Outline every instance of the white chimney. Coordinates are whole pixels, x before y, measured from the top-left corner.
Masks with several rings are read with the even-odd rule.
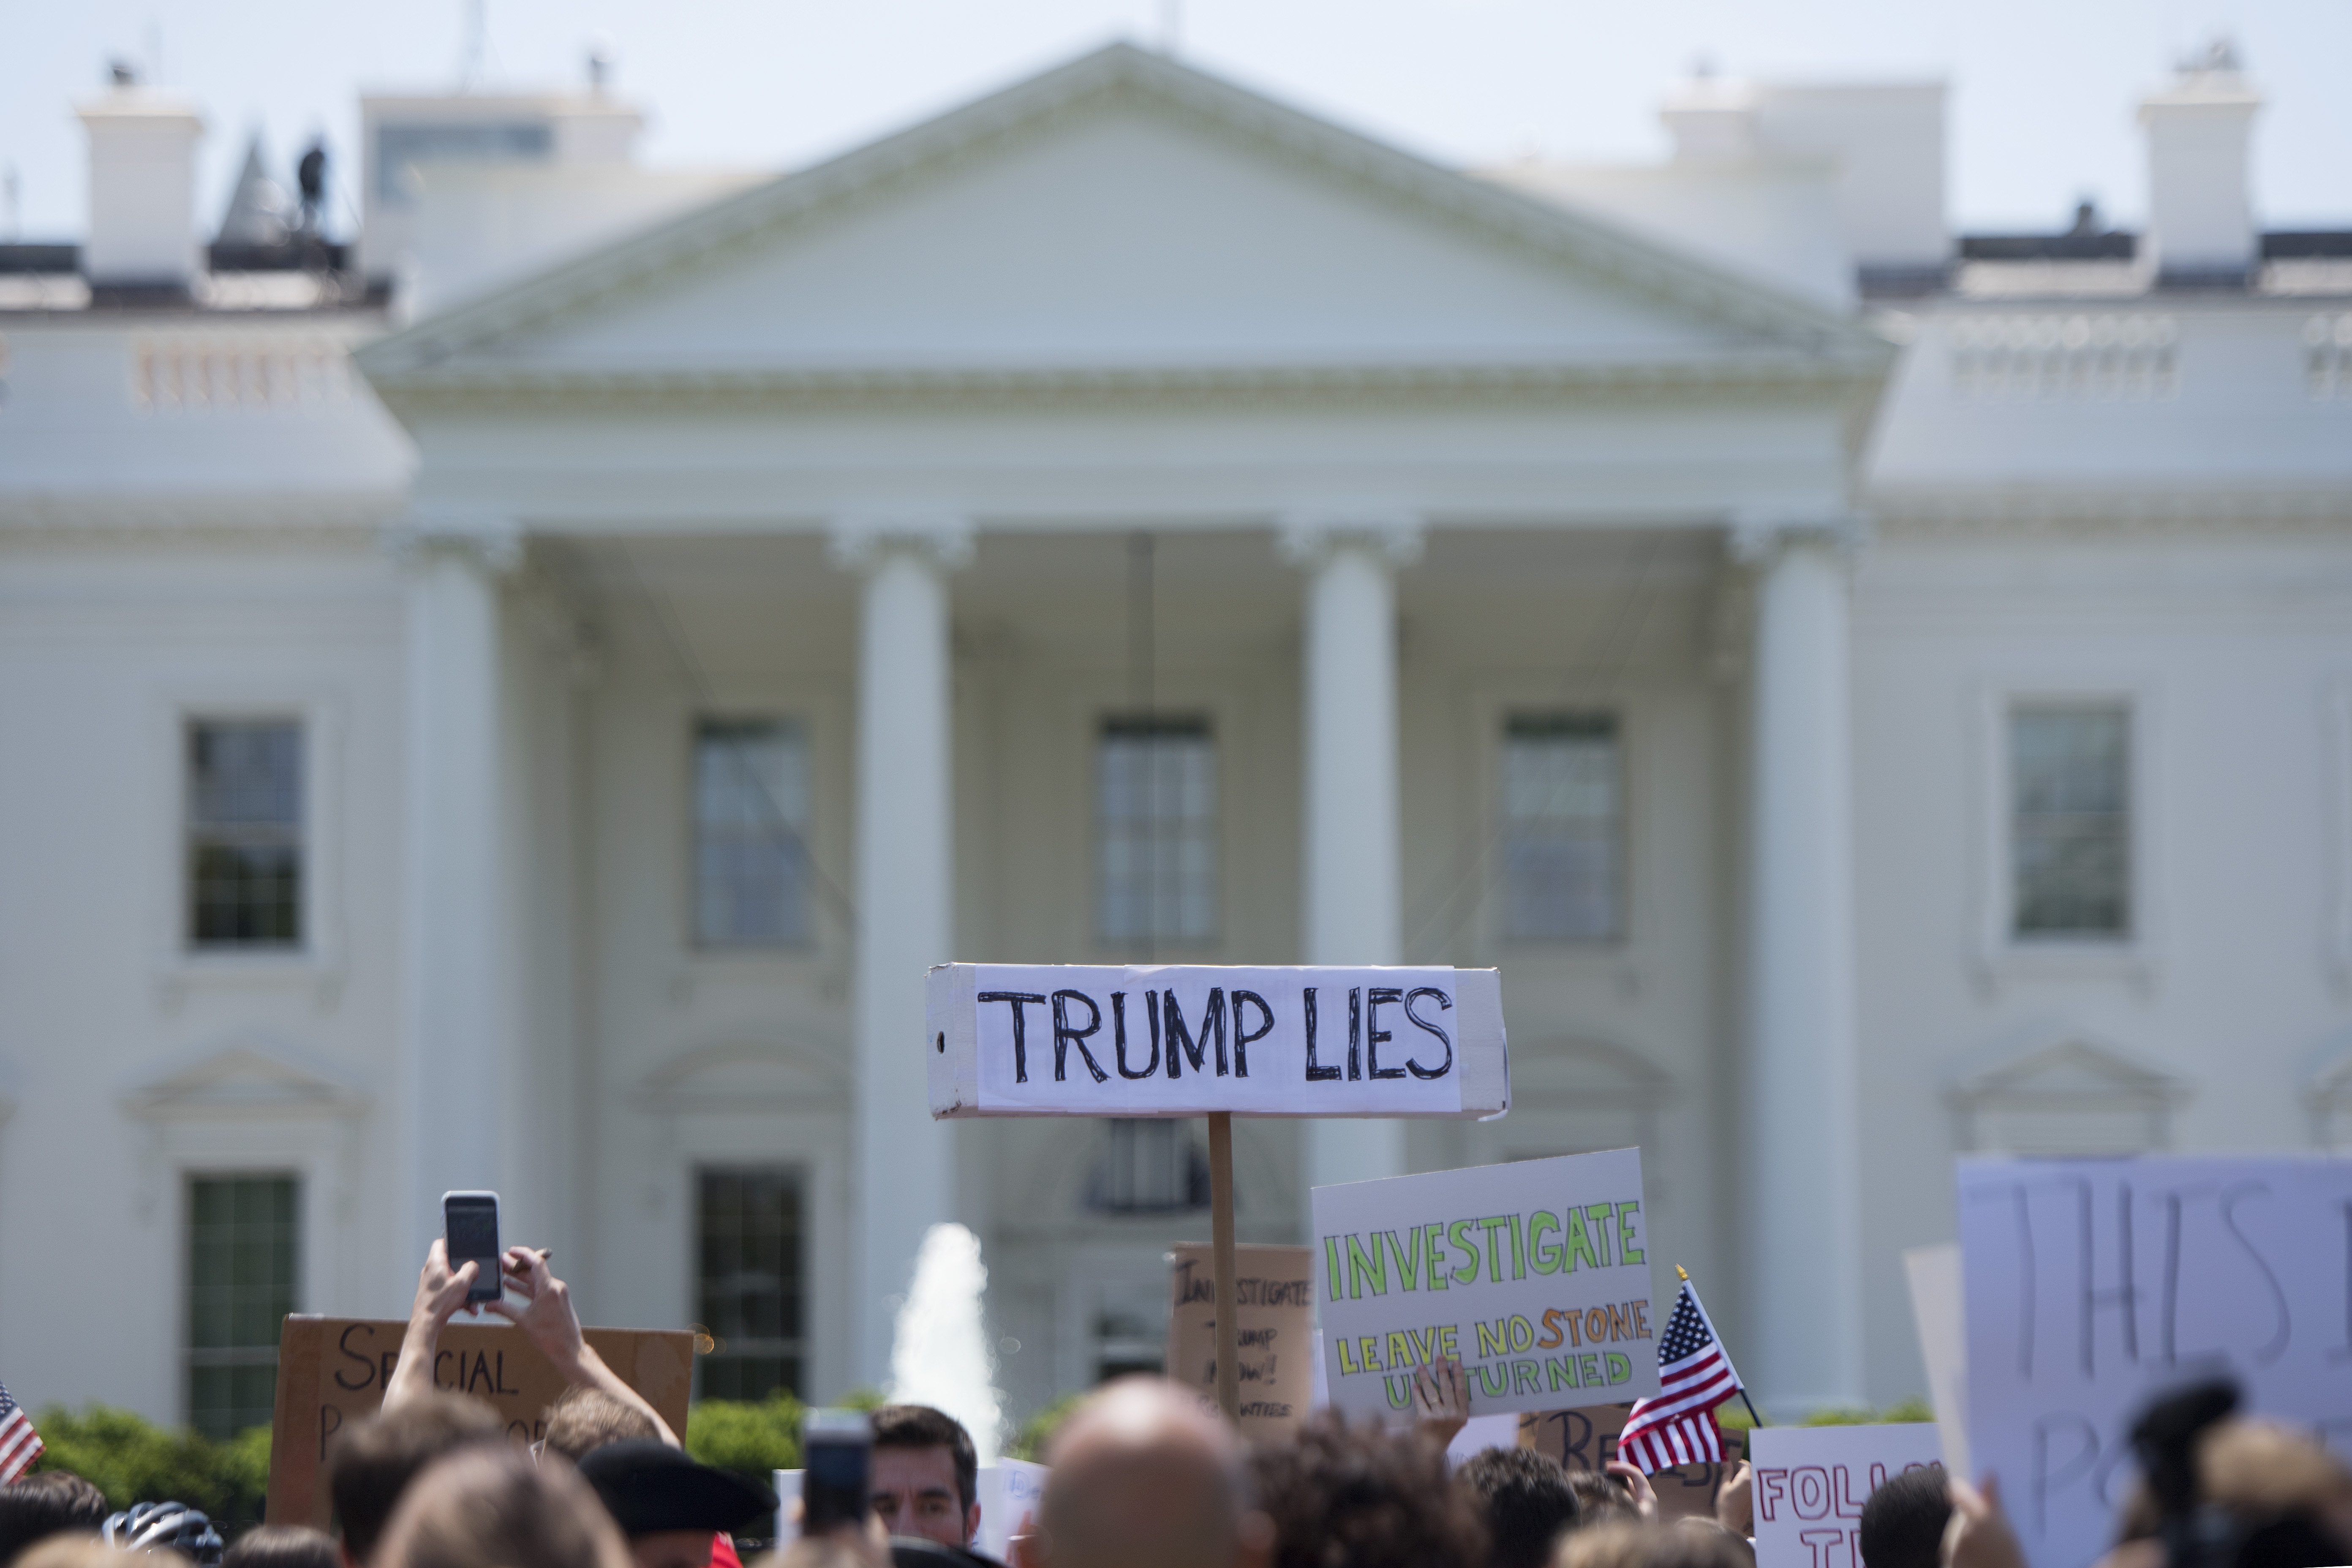
[[[194,197],[194,152],[204,123],[192,106],[136,84],[128,71],[117,67],[114,84],[106,96],[77,109],[89,137],[89,225],[82,254],[82,273],[95,286],[188,287],[200,270]]]
[[[2250,132],[2261,100],[2242,72],[2232,48],[2218,42],[2184,65],[2169,87],[2143,100],[2138,115],[2147,135],[2149,179],[2147,242],[2159,278],[2243,279],[2257,260],[2257,237],[2249,195]]]

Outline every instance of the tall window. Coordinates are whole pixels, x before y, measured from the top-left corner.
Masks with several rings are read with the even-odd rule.
[[[1504,935],[1511,940],[1612,941],[1623,932],[1622,767],[1617,719],[1608,713],[1555,713],[1510,717],[1505,727],[1502,775],[1503,814],[1502,868]]]
[[[1157,1214],[1204,1208],[1210,1204],[1210,1174],[1206,1160],[1192,1133],[1192,1121],[1181,1119],[1118,1119],[1106,1121],[1108,1142],[1103,1161],[1096,1172],[1087,1194],[1090,1206],[1111,1214]]]
[[[803,1390],[803,1205],[800,1176],[787,1168],[708,1168],[699,1173],[698,1212],[698,1304],[700,1321],[715,1342],[710,1353],[697,1358],[702,1397],[757,1400],[780,1388],[798,1393]]]
[[[303,820],[301,728],[291,721],[195,721],[186,729],[186,848],[189,942],[198,948],[293,948],[302,942]]]
[[[1205,719],[1156,718],[1106,721],[1097,740],[1096,775],[1097,931],[1100,942],[1124,945],[1160,942],[1197,945],[1215,940],[1218,910],[1217,758],[1213,735]]]
[[[808,757],[804,731],[786,720],[705,720],[696,727],[694,755],[696,941],[710,949],[795,946],[810,940],[807,888]]]
[[[2012,933],[2021,940],[2125,938],[2131,930],[2130,727],[2128,710],[2119,703],[2019,706],[2009,716]]]
[[[186,1194],[186,1399],[189,1425],[209,1437],[225,1438],[272,1420],[282,1318],[298,1310],[299,1191],[298,1179],[279,1174],[190,1178]]]

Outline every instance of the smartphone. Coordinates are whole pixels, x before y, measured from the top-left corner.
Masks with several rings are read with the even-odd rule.
[[[454,1273],[470,1259],[478,1264],[477,1275],[467,1298],[469,1304],[499,1300],[502,1293],[497,1193],[485,1191],[450,1191],[443,1195],[446,1250],[449,1268]]]
[[[805,1538],[845,1526],[862,1527],[873,1506],[870,1482],[871,1418],[866,1412],[851,1409],[812,1408],[805,1412],[803,1428],[803,1533]]]

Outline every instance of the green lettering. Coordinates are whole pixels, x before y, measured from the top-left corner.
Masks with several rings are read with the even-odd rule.
[[[1486,1321],[1481,1321],[1475,1325],[1478,1342],[1478,1355],[1482,1358],[1494,1357],[1505,1354],[1508,1349],[1506,1323],[1498,1319],[1491,1329]]]
[[[1352,1353],[1354,1342],[1351,1339],[1343,1336],[1337,1339],[1337,1350],[1342,1375],[1352,1375],[1363,1370],[1355,1363]]]
[[[1513,1262],[1513,1277],[1515,1280],[1523,1280],[1526,1277],[1526,1262],[1525,1241],[1521,1216],[1515,1212],[1511,1216],[1511,1234]]]
[[[1530,1360],[1520,1360],[1510,1363],[1514,1396],[1523,1393],[1539,1394],[1543,1392],[1539,1363]]]
[[[1608,1367],[1608,1382],[1612,1384],[1630,1381],[1631,1363],[1629,1359],[1621,1352],[1610,1352],[1604,1353]]]
[[[1467,1219],[1452,1222],[1448,1227],[1449,1239],[1453,1247],[1468,1255],[1470,1260],[1466,1267],[1454,1270],[1453,1277],[1455,1282],[1467,1285],[1475,1281],[1479,1271],[1479,1257],[1477,1245],[1469,1234],[1478,1222]]]
[[[1619,1256],[1621,1263],[1631,1265],[1644,1263],[1645,1252],[1633,1245],[1635,1241],[1633,1216],[1640,1208],[1639,1201],[1627,1201],[1615,1204],[1619,1238]]]
[[[1391,1408],[1402,1410],[1410,1408],[1412,1398],[1412,1380],[1410,1375],[1386,1377],[1383,1381],[1387,1402]]]
[[[1584,1352],[1576,1357],[1581,1385],[1591,1385],[1601,1383],[1602,1379],[1600,1367],[1600,1355],[1595,1352]]]
[[[1567,1226],[1565,1237],[1566,1262],[1561,1271],[1570,1272],[1579,1266],[1579,1259],[1587,1267],[1601,1267],[1601,1260],[1596,1254],[1587,1227],[1585,1211],[1578,1208],[1569,1208],[1564,1211]]]
[[[1486,1396],[1490,1398],[1500,1398],[1507,1396],[1511,1389],[1510,1370],[1507,1363],[1493,1365],[1491,1377],[1489,1364],[1482,1362],[1474,1363],[1473,1368]]]
[[[1445,1227],[1443,1222],[1433,1222],[1420,1228],[1425,1245],[1423,1249],[1427,1263],[1428,1288],[1433,1291],[1448,1289],[1449,1281],[1443,1258],[1444,1251],[1443,1237]]]
[[[1450,1358],[1460,1359],[1461,1353],[1458,1343],[1458,1325],[1447,1324],[1439,1329],[1439,1353]]]
[[[1579,1386],[1576,1375],[1575,1357],[1563,1355],[1556,1358],[1548,1358],[1545,1363],[1548,1378],[1548,1392],[1555,1393],[1573,1389]]]
[[[1491,1282],[1503,1283],[1503,1253],[1496,1237],[1496,1231],[1509,1231],[1515,1221],[1516,1215],[1506,1215],[1487,1217],[1477,1222],[1486,1232],[1485,1242]]]
[[[1370,1371],[1384,1370],[1382,1363],[1378,1358],[1380,1340],[1378,1335],[1358,1336],[1358,1352],[1364,1370]]]
[[[1559,1218],[1548,1210],[1538,1210],[1528,1216],[1527,1224],[1528,1243],[1530,1261],[1537,1273],[1548,1275],[1558,1272],[1566,1259],[1565,1250],[1557,1240],[1551,1243],[1548,1253],[1541,1234],[1548,1229],[1555,1233],[1560,1230]]]
[[[1374,1234],[1372,1247],[1368,1255],[1356,1235],[1351,1233],[1346,1237],[1350,1300],[1360,1300],[1368,1279],[1375,1296],[1384,1296],[1387,1291],[1386,1262],[1381,1251],[1378,1232]]]
[[[1401,1289],[1409,1291],[1418,1289],[1423,1253],[1422,1230],[1415,1229],[1410,1232],[1412,1241],[1409,1256],[1397,1233],[1392,1231],[1382,1233],[1395,1259],[1397,1276]]]
[[[1607,1266],[1610,1248],[1610,1233],[1614,1211],[1612,1204],[1603,1203],[1587,1206],[1586,1212],[1592,1221],[1591,1237],[1601,1266]]]
[[[1326,1249],[1328,1281],[1328,1300],[1336,1300],[1344,1299],[1344,1289],[1339,1239],[1336,1237],[1326,1237],[1323,1241]]]

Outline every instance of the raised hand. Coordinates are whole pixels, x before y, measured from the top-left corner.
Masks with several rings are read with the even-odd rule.
[[[1416,1365],[1412,1376],[1416,1429],[1442,1448],[1450,1444],[1469,1418],[1469,1398],[1463,1363],[1456,1357],[1437,1357],[1426,1365]]]

